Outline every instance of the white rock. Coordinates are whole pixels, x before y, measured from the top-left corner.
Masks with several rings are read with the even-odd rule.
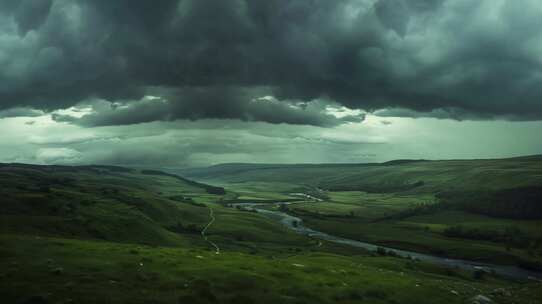
[[[489,298],[486,296],[482,295],[478,295],[472,298],[471,299],[471,303],[474,304],[490,304],[494,302]]]

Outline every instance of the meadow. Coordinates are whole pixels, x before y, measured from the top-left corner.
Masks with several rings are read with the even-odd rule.
[[[310,200],[289,205],[288,212],[303,219],[308,227],[335,235],[397,248],[450,257],[502,264],[517,265],[542,270],[542,217],[540,200],[542,185],[542,157],[537,156],[493,160],[456,160],[444,161],[402,160],[379,164],[265,165],[241,164],[228,164],[184,171],[187,176],[209,182],[217,183],[236,191],[256,182],[268,193],[272,189],[286,196],[303,187],[306,193],[316,193],[322,201]],[[257,193],[252,193],[252,197],[258,198]]]
[[[468,272],[324,241],[297,234],[280,223],[261,214],[231,207],[236,202],[288,202],[284,211],[302,218],[307,226],[343,237],[368,241],[390,247],[453,257],[535,267],[540,260],[540,247],[519,247],[496,240],[476,240],[448,235],[460,223],[463,233],[476,229],[506,233],[508,227],[517,227],[528,241],[541,238],[540,220],[501,218],[441,207],[438,193],[431,190],[438,186],[428,183],[415,188],[391,191],[333,190],[323,184],[317,174],[306,169],[280,177],[275,169],[250,168],[248,173],[238,168],[233,175],[219,175],[221,179],[200,179],[196,182],[167,173],[110,166],[40,166],[17,164],[1,164],[0,243],[0,296],[5,303],[467,303],[481,295],[499,303],[538,303],[542,295],[541,283],[535,280],[516,281],[484,272]],[[402,163],[385,166],[388,171],[411,171],[401,167],[415,164]],[[538,183],[536,174],[532,173],[522,185]],[[314,170],[331,171],[330,165],[314,166]],[[291,182],[292,176],[302,177],[300,182]],[[221,248],[218,255],[210,242]]]

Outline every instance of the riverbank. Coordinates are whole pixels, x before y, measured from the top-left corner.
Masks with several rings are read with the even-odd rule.
[[[397,249],[340,237],[332,235],[306,227],[301,218],[293,216],[281,211],[275,210],[264,209],[263,206],[268,206],[271,204],[253,203],[241,203],[237,204],[232,204],[232,207],[239,207],[246,210],[252,210],[278,221],[285,226],[298,233],[309,237],[336,243],[369,250],[376,252],[379,248],[393,252],[394,255],[405,258],[415,259],[435,264],[441,266],[460,269],[468,271],[482,271],[513,279],[522,280],[542,280],[542,273],[524,269],[516,266],[512,266],[498,265],[458,259],[453,259],[424,254],[416,252]],[[280,205],[285,203],[279,202],[271,205]]]

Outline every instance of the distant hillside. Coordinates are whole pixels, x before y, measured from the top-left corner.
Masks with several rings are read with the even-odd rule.
[[[217,194],[223,194],[225,189],[187,180],[181,177],[157,171],[139,171],[134,169],[112,166],[45,166],[21,164],[0,164],[0,211],[1,233],[18,233],[99,239],[121,242],[130,242],[167,245],[177,245],[184,242],[178,233],[197,234],[208,219],[208,210],[196,200],[212,198]]]
[[[185,183],[189,185],[201,188],[206,190],[208,193],[213,194],[217,194],[221,195],[226,193],[224,189],[225,188],[212,186],[205,184],[189,180],[185,178],[181,177],[177,175],[164,172],[155,170],[142,170],[141,172],[142,174],[151,175],[158,175],[167,176],[180,180]]]
[[[178,171],[183,175],[196,180],[212,180],[224,182],[245,182],[249,181],[272,182],[283,182],[287,183],[309,185],[328,190],[358,190],[372,192],[395,192],[399,191],[420,192],[432,192],[462,190],[499,189],[542,185],[542,155],[502,159],[472,160],[447,160],[437,161],[415,160],[402,160],[376,164],[307,164],[291,165],[269,164],[225,164],[202,168],[184,170]]]

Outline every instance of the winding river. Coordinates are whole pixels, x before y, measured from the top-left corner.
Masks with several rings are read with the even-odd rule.
[[[302,219],[280,211],[270,210],[261,207],[267,206],[292,203],[277,203],[241,203],[231,204],[231,206],[247,210],[255,211],[269,218],[277,221],[299,234],[318,239],[359,248],[375,251],[380,247],[393,252],[398,256],[411,258],[443,266],[471,271],[480,270],[493,273],[508,278],[520,280],[542,280],[542,273],[529,270],[514,266],[488,264],[473,261],[458,259],[452,259],[409,251],[395,249],[332,235],[309,228],[303,225]]]

